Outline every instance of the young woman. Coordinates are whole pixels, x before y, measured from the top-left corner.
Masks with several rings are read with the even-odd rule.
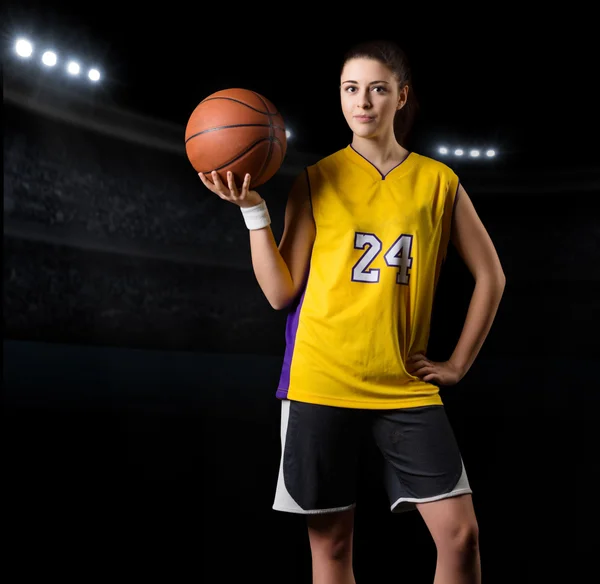
[[[471,491],[462,459],[439,394],[439,387],[457,384],[471,367],[491,327],[504,290],[505,278],[496,250],[456,174],[443,163],[407,150],[402,144],[412,102],[409,67],[403,51],[391,42],[370,42],[353,48],[343,60],[340,86],[342,111],[353,134],[351,144],[308,167],[296,180],[288,198],[283,235],[278,246],[274,240],[266,203],[256,191],[248,191],[249,177],[239,190],[229,175],[227,186],[212,172],[213,184],[200,174],[204,185],[222,198],[239,206],[249,229],[253,267],[259,285],[274,309],[290,309],[286,330],[286,348],[277,396],[282,402],[280,468],[273,509],[307,515],[314,584],[353,584],[352,545],[358,440],[373,438],[385,461],[385,484],[393,512],[418,509],[437,547],[436,584],[472,584],[481,582],[478,531]],[[475,286],[460,339],[447,362],[433,362],[426,355],[434,293],[450,240],[474,276]]]

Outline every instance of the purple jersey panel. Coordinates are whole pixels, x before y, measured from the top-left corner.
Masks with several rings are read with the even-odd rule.
[[[276,393],[276,397],[282,399],[286,399],[290,381],[290,373],[299,321],[301,311],[306,291],[306,287],[295,307],[296,308],[291,310],[287,317],[285,337],[286,339],[286,346],[278,389]]]

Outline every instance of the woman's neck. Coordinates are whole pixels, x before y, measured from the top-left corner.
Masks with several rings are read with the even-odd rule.
[[[399,164],[408,156],[409,152],[397,142],[393,136],[387,139],[369,138],[364,138],[354,135],[352,143],[352,147],[360,154],[378,168],[381,169]]]

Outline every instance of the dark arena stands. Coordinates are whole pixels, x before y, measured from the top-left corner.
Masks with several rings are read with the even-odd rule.
[[[279,402],[274,398],[284,351],[286,312],[271,309],[252,272],[248,233],[238,209],[205,190],[185,156],[182,127],[92,102],[52,86],[41,90],[7,78],[4,96],[4,296],[5,506],[12,520],[8,534],[19,568],[11,582],[33,580],[33,573],[82,582],[105,577],[178,583],[186,581],[232,583],[254,578],[263,583],[293,584],[310,581],[310,557],[303,519],[271,510],[279,462]],[[597,445],[598,398],[596,329],[600,292],[597,203],[600,175],[597,168],[510,171],[501,167],[483,172],[466,164],[457,170],[496,246],[507,276],[507,288],[496,321],[475,365],[457,387],[441,391],[469,472],[480,528],[484,583],[494,584],[588,581],[581,571],[592,542],[584,534],[589,519]],[[392,517],[380,483],[366,480],[379,468],[373,452],[365,452],[366,469],[360,478],[361,504],[357,507],[356,572],[357,582],[431,583],[435,566],[435,547],[418,513]],[[441,276],[433,317],[430,358],[444,360],[461,331],[474,282],[452,247]],[[276,239],[281,237],[287,193],[294,177],[318,157],[295,150],[292,143],[281,170],[259,191],[268,203]],[[399,564],[404,567],[396,580],[389,576]]]
[[[240,211],[207,192],[183,154],[181,136],[172,144],[174,153],[120,139],[8,103],[5,107],[5,197],[6,273],[7,331],[11,337],[51,341],[227,352],[242,352],[252,345],[254,352],[276,354],[281,351],[280,314],[274,313],[259,289],[251,269],[248,235],[239,225]],[[262,189],[276,221],[283,212],[291,173],[282,171]],[[258,336],[251,331],[267,320],[274,322]],[[229,288],[234,296],[223,294]],[[223,319],[231,324],[222,327]]]

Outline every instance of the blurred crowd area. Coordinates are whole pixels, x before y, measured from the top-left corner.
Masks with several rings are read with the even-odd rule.
[[[26,340],[163,349],[268,354],[283,354],[286,312],[275,310],[268,304],[251,271],[149,259],[9,238],[4,241],[4,315],[5,337]]]
[[[238,207],[220,199],[204,187],[186,157],[153,149],[60,122],[11,105],[5,108],[4,159],[4,309],[5,338],[188,350],[282,354],[285,329],[285,313],[272,310],[257,283],[252,270],[248,232]],[[260,189],[268,203],[275,233],[280,236],[290,176],[276,176]]]
[[[58,228],[66,235],[104,240],[116,239],[172,247],[191,247],[224,255],[235,254],[239,247],[248,245],[248,238],[239,209],[206,189],[185,157],[117,139],[50,119],[11,105],[5,108],[4,151],[4,213],[9,220]],[[259,190],[275,215],[282,209],[290,184],[290,176],[277,175]]]

